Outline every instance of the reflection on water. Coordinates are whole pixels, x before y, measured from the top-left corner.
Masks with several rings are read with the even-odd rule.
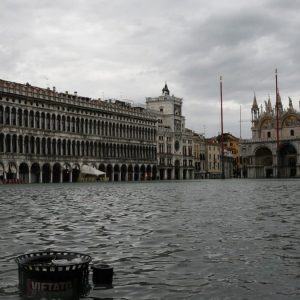
[[[18,255],[48,248],[56,250],[69,250],[91,255],[94,263],[107,262],[115,268],[113,289],[93,289],[85,299],[278,299],[300,299],[300,180],[204,180],[197,181],[129,183],[68,184],[38,185],[0,185],[1,194],[0,205],[0,299],[18,299],[18,283],[17,266],[13,259]]]

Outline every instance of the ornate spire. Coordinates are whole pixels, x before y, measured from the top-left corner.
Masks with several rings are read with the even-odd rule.
[[[281,101],[281,97],[279,91],[279,89],[277,89],[276,102],[276,108],[278,104],[278,111],[281,113],[283,110],[282,102]]]
[[[258,110],[259,109],[257,103],[255,92],[254,91],[254,96],[253,101],[252,110]]]
[[[289,106],[288,110],[291,112],[295,111],[293,107],[292,99],[289,97],[288,96],[289,102]]]
[[[271,113],[272,111],[272,106],[270,98],[270,95],[268,98],[267,108],[267,112]]]
[[[256,121],[258,119],[259,115],[259,107],[258,107],[256,98],[255,91],[254,93],[253,104],[251,110],[252,118],[252,122]]]

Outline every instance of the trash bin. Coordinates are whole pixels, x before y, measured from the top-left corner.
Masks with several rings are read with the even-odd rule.
[[[22,294],[28,297],[43,297],[47,299],[57,298],[67,300],[76,299],[80,296],[84,295],[89,289],[89,264],[92,258],[88,255],[73,252],[55,251],[49,251],[51,250],[20,255],[16,258],[19,274],[19,286]]]

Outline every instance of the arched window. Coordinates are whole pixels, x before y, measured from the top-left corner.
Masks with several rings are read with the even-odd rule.
[[[24,143],[24,153],[27,154],[29,153],[29,140],[28,136],[25,136]]]
[[[34,128],[34,112],[32,111],[30,111],[29,116],[29,120],[30,128]]]
[[[15,135],[13,135],[12,140],[12,152],[15,153],[17,152],[17,136]]]
[[[18,109],[18,126],[23,126],[22,117],[22,110],[20,109]]]
[[[10,125],[10,109],[11,108],[7,107],[5,109],[5,123],[6,125]]]
[[[57,117],[57,130],[60,131],[61,131],[61,117],[59,114]]]
[[[11,113],[11,124],[14,126],[16,126],[16,109],[14,108],[12,108]]]
[[[19,153],[23,153],[23,136],[20,135],[18,139],[18,147]]]
[[[3,110],[3,106],[0,106],[0,124],[1,124],[5,123],[3,121],[3,115],[4,111]]]
[[[35,114],[35,125],[38,130],[40,127],[40,114],[41,113],[37,112]]]
[[[52,130],[56,130],[56,118],[55,114],[52,114]]]
[[[50,115],[51,114],[47,113],[46,118],[46,129],[50,130],[51,129],[50,120]]]
[[[36,138],[36,154],[40,155],[40,138]]]
[[[67,120],[67,130],[66,128],[67,132],[70,132],[70,118],[68,115]]]
[[[26,109],[24,112],[24,126],[27,127],[28,127],[28,112]]]
[[[45,121],[45,114],[43,111],[41,114],[41,129],[45,130],[44,129],[46,128]]]

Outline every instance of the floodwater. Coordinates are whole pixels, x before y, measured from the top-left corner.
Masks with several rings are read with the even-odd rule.
[[[94,263],[105,262],[114,267],[113,287],[109,289],[91,289],[89,295],[82,299],[215,299],[300,299],[300,180],[247,180],[215,180],[127,183],[104,183],[17,185],[0,185],[0,299],[19,299],[17,266],[14,259],[18,255],[50,248],[56,250],[74,251],[91,255]]]

